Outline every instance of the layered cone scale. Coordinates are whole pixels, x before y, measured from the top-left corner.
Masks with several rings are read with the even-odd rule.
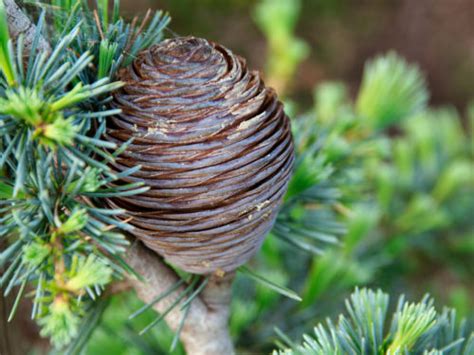
[[[129,182],[144,182],[151,190],[139,195],[109,199],[110,207],[124,209],[134,228],[131,233],[168,261],[186,271],[199,274],[233,271],[248,260],[258,249],[272,226],[286,190],[294,162],[294,152],[289,121],[274,91],[266,87],[256,71],[248,71],[245,60],[218,44],[202,39],[187,37],[167,40],[141,53],[130,67],[120,72],[119,79],[127,84],[114,95],[113,107],[121,109],[122,113],[111,118],[108,124],[107,139],[120,145],[133,138],[133,141],[111,166],[117,173],[138,165],[143,168],[122,180]]]

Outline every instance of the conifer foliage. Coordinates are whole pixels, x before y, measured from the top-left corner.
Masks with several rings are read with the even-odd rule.
[[[10,37],[4,0],[0,0],[0,288],[3,295],[17,294],[8,319],[12,320],[23,296],[33,300],[32,318],[40,325],[42,336],[50,337],[54,346],[77,354],[87,342],[109,302],[103,292],[113,281],[135,273],[122,258],[129,243],[124,235],[131,228],[124,210],[104,205],[105,200],[121,200],[146,191],[150,188],[132,179],[141,166],[113,172],[110,167],[131,143],[104,141],[105,120],[121,113],[111,105],[111,93],[124,85],[116,80],[119,69],[129,65],[139,52],[160,41],[170,17],[161,12],[147,13],[141,22],[135,19],[128,23],[119,17],[119,1],[97,0],[94,8],[85,0],[53,0],[30,7],[36,26],[33,41]],[[469,223],[464,217],[469,201],[457,197],[469,194],[458,188],[473,184],[469,177],[471,150],[465,147],[473,132],[467,137],[450,115],[437,121],[438,129],[431,129],[434,113],[427,109],[428,92],[422,73],[392,52],[367,63],[357,99],[352,103],[343,84],[331,83],[318,87],[314,109],[292,121],[296,159],[293,174],[276,221],[260,256],[253,261],[252,269],[241,265],[239,273],[263,285],[248,293],[246,281],[237,277],[231,326],[237,338],[250,335],[262,343],[268,340],[274,324],[302,333],[307,330],[308,316],[316,308],[321,309],[320,295],[331,286],[338,289],[374,283],[380,257],[387,258],[379,246],[388,242],[430,231],[438,236],[440,226],[458,227],[462,238]],[[414,304],[401,298],[392,316],[388,295],[380,291],[356,290],[346,303],[347,316],[316,326],[312,335],[304,335],[302,344],[296,344],[280,331],[281,347],[275,354],[436,354],[463,355],[474,354],[474,338],[450,310],[436,310],[429,296]],[[295,40],[293,33],[298,0],[263,1],[255,17],[270,40],[270,50],[277,54],[268,67],[276,85],[285,89],[300,60],[307,54],[306,44]],[[178,270],[183,279],[121,321],[114,317],[113,326],[130,332],[128,320],[137,318],[184,284],[185,291],[160,315],[142,329],[143,334],[156,325],[176,306],[189,310],[191,302],[210,280]],[[393,139],[384,133],[397,124],[404,134]],[[184,323],[184,316],[172,343],[174,348]],[[288,298],[283,303],[269,288]],[[376,234],[375,243],[369,244],[368,234]],[[414,248],[428,247],[430,243],[418,242]],[[46,50],[40,45],[45,39],[51,46]],[[422,191],[419,186],[429,186],[430,191]],[[114,344],[120,343],[116,336],[111,337]],[[388,234],[389,225],[396,233]]]
[[[399,298],[396,309],[393,314],[389,316],[389,295],[379,290],[375,291],[368,289],[357,289],[345,303],[348,315],[340,315],[337,324],[328,319],[326,323],[315,326],[313,335],[303,335],[303,344],[295,344],[282,334],[283,341],[288,344],[281,346],[288,349],[274,352],[274,355],[302,355],[311,354],[318,355],[335,354],[384,354],[393,355],[397,354],[456,355],[468,355],[474,353],[474,333],[469,334],[464,323],[457,320],[455,311],[447,309],[437,313],[433,305],[433,301],[429,296],[425,296],[420,302],[410,303],[403,296]]]
[[[97,198],[131,195],[148,189],[139,183],[109,188],[107,183],[134,172],[137,168],[127,170],[118,175],[111,173],[107,165],[126,147],[100,140],[105,127],[104,118],[117,112],[106,108],[110,92],[123,85],[113,79],[117,70],[128,63],[143,48],[161,39],[162,31],[170,19],[162,13],[148,14],[141,25],[135,21],[130,25],[118,16],[118,1],[110,14],[108,1],[99,1],[97,10],[89,9],[87,1],[52,0],[51,4],[39,4],[44,10],[40,14],[31,48],[26,49],[24,37],[10,39],[4,2],[0,2],[0,231],[2,247],[0,255],[0,267],[4,269],[0,282],[5,295],[19,289],[10,317],[14,316],[20,298],[27,292],[35,300],[31,317],[40,323],[42,335],[51,337],[53,344],[59,348],[78,335],[82,316],[91,307],[110,281],[122,275],[127,268],[120,256],[128,243],[119,230],[127,226],[113,218],[123,211],[100,208]],[[51,51],[41,51],[38,44],[43,37],[51,44]],[[45,26],[46,18],[53,26]]]

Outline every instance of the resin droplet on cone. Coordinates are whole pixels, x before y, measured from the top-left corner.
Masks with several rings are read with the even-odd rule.
[[[114,95],[113,107],[123,111],[109,120],[107,134],[108,139],[120,145],[133,137],[133,142],[111,167],[118,172],[140,164],[142,169],[123,180],[130,182],[141,181],[152,188],[143,194],[108,200],[111,206],[125,209],[134,227],[132,234],[171,263],[189,272],[203,274],[219,271],[232,271],[247,261],[258,249],[272,226],[288,184],[294,161],[294,153],[289,121],[274,91],[265,87],[257,72],[248,70],[244,59],[221,46],[203,39],[188,37],[167,40],[139,54],[131,66],[119,74],[119,79],[127,84]]]

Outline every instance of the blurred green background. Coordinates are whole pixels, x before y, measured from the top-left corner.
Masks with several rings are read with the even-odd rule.
[[[393,49],[411,62],[417,62],[427,76],[431,93],[431,101],[436,104],[451,103],[463,110],[473,94],[474,63],[474,27],[472,23],[474,9],[470,0],[365,0],[358,1],[343,0],[295,0],[296,14],[292,20],[296,35],[308,44],[308,56],[298,67],[295,73],[291,92],[300,102],[309,103],[313,86],[324,80],[341,80],[349,84],[353,94],[358,85],[365,60],[373,55]],[[202,36],[222,43],[248,59],[251,67],[263,70],[268,59],[268,40],[255,22],[255,9],[261,1],[254,0],[126,0],[121,3],[124,15],[131,16],[144,13],[148,8],[161,9],[169,12],[172,17],[171,29],[179,35]]]
[[[292,118],[300,162],[289,192],[296,195],[308,184],[324,192],[313,203],[314,214],[302,215],[302,204],[289,204],[287,217],[299,224],[326,221],[326,230],[310,235],[297,229],[287,235],[287,242],[270,235],[259,254],[250,266],[272,281],[296,290],[304,299],[299,305],[241,276],[236,281],[231,328],[240,355],[268,353],[274,348],[274,327],[278,327],[293,339],[297,339],[324,318],[336,316],[342,308],[344,298],[357,286],[379,287],[394,295],[404,294],[417,300],[428,291],[436,298],[438,307],[447,304],[472,323],[474,303],[474,170],[473,166],[474,78],[474,7],[471,0],[370,0],[360,1],[338,0],[122,0],[123,14],[128,17],[143,15],[148,8],[168,10],[173,19],[167,36],[194,35],[219,42],[248,59],[249,66],[262,71],[266,82],[277,89],[286,102],[287,111]],[[167,354],[173,335],[162,323],[142,337],[137,332],[155,318],[152,312],[130,322],[126,318],[141,305],[131,292],[113,299],[87,349],[86,354]],[[20,316],[16,321],[21,331],[16,333],[25,352],[44,353],[48,344],[34,336],[33,326]],[[309,154],[316,141],[322,143],[313,156]],[[405,89],[401,83],[411,80],[412,85]],[[367,61],[380,54],[384,55],[366,65]],[[419,70],[407,63],[417,63]]]

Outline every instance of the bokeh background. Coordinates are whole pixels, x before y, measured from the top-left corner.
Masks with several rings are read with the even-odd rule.
[[[343,0],[303,0],[294,2],[299,3],[300,9],[294,19],[296,36],[305,41],[309,48],[307,57],[298,67],[292,81],[291,95],[304,103],[308,102],[315,84],[324,80],[341,80],[350,84],[353,91],[358,87],[365,59],[393,48],[409,61],[418,63],[427,77],[431,93],[431,102],[435,104],[454,104],[460,109],[464,109],[468,101],[474,94],[474,27],[472,21],[474,17],[474,6],[471,0],[361,0],[357,1]],[[172,17],[171,29],[178,35],[202,36],[224,44],[247,58],[251,67],[264,71],[268,52],[268,42],[255,20],[255,10],[260,1],[254,0],[125,0],[122,7],[124,16],[132,16],[145,13],[148,8],[168,10]]]
[[[338,181],[344,198],[336,203],[337,220],[346,226],[339,236],[343,244],[328,249],[323,256],[314,256],[269,238],[251,266],[270,280],[294,289],[303,296],[303,302],[298,305],[244,278],[237,279],[231,327],[240,354],[268,354],[274,346],[274,325],[295,340],[326,317],[335,317],[343,307],[343,299],[357,286],[380,287],[395,296],[404,293],[411,299],[420,299],[427,291],[436,297],[438,307],[447,304],[472,323],[474,291],[474,204],[473,197],[474,185],[472,126],[474,119],[474,7],[472,0],[177,0],[122,0],[122,15],[129,18],[144,15],[148,8],[165,10],[173,18],[166,36],[190,35],[204,37],[221,43],[247,59],[249,66],[262,72],[267,83],[275,87],[287,103],[287,110],[296,122],[301,117],[302,127],[318,137],[320,127],[330,132],[337,132],[322,154],[329,157],[343,156],[340,165],[335,163],[334,181]],[[373,126],[361,130],[349,128],[358,113],[353,101],[357,99],[366,61],[390,50],[418,66],[428,82],[430,108],[380,134]],[[127,316],[142,305],[131,292],[113,299],[87,349],[86,354],[167,354],[173,336],[163,323],[141,338],[137,333],[157,316],[151,312],[130,323]],[[48,343],[37,336],[37,328],[28,320],[29,306],[26,302],[13,325],[9,327],[9,341],[17,353],[43,354],[49,351]],[[370,134],[377,135],[369,148],[384,151],[370,156],[362,143]],[[308,171],[320,169],[316,161],[309,161]],[[182,354],[184,349],[179,348],[173,353]],[[4,313],[10,300],[0,310]],[[351,188],[363,186],[357,192]],[[308,116],[310,126],[305,126]]]

